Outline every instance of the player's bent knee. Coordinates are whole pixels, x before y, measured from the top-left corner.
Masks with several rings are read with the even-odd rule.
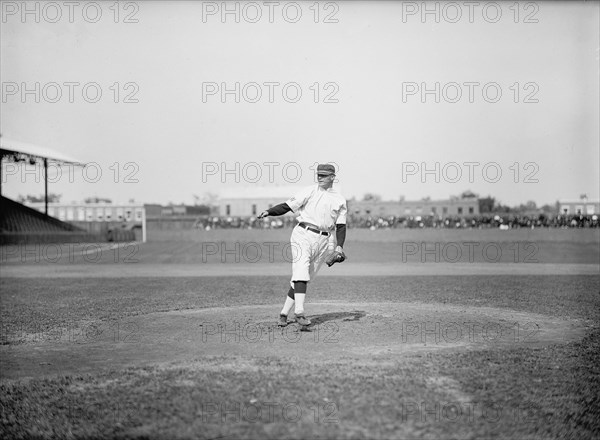
[[[295,293],[306,293],[308,281],[296,280],[292,282],[294,282],[294,289]]]

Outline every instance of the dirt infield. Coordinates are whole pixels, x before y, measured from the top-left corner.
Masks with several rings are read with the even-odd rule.
[[[55,332],[55,337],[42,342],[36,340],[36,334],[21,335],[26,343],[2,348],[4,378],[17,378],[45,376],[54,370],[63,374],[96,373],[106,369],[185,362],[212,356],[262,357],[288,359],[296,358],[321,363],[344,361],[365,364],[396,362],[413,352],[426,353],[441,350],[471,351],[523,347],[530,348],[579,340],[585,333],[584,322],[575,319],[565,320],[543,315],[489,307],[454,306],[436,303],[348,303],[331,301],[311,304],[311,308],[321,312],[311,317],[313,322],[306,331],[300,331],[290,315],[290,324],[283,329],[276,326],[272,306],[252,306],[164,312],[129,317],[118,322],[84,325],[77,334],[67,328]]]

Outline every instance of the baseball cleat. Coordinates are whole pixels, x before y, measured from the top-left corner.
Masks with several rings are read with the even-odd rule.
[[[308,319],[303,315],[296,315],[296,321],[299,325],[303,326],[307,326],[311,324],[311,321]]]
[[[279,319],[278,326],[280,327],[284,327],[288,325],[287,320],[287,316],[282,314],[280,314]]]

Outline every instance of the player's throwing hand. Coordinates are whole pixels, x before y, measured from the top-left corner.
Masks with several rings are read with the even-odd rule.
[[[263,211],[259,214],[257,218],[260,219],[267,217],[269,215],[268,211],[264,210],[266,211]]]

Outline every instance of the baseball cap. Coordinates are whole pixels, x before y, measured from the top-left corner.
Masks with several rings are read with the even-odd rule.
[[[329,164],[319,164],[317,168],[317,174],[335,174],[335,168],[333,165]]]

